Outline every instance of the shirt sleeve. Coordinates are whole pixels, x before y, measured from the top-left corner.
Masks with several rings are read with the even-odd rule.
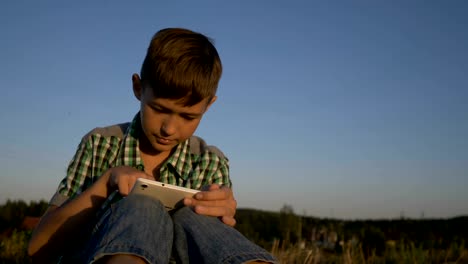
[[[229,160],[225,157],[219,157],[219,161],[216,169],[213,174],[212,183],[215,183],[226,186],[230,188],[232,187],[232,184],[229,173]]]
[[[69,199],[74,197],[79,194],[84,190],[85,183],[91,181],[91,174],[92,170],[91,166],[92,162],[92,143],[91,137],[85,137],[80,143],[74,156],[70,162],[67,169],[67,175],[60,183],[55,194],[50,200],[49,204],[59,206]]]

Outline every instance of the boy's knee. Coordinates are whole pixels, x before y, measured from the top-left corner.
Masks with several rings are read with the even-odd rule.
[[[196,217],[196,214],[191,208],[187,207],[184,206],[175,211],[172,215],[172,218],[174,222],[178,222],[179,220],[192,221],[189,219]]]
[[[199,225],[205,226],[207,225],[212,226],[218,224],[222,224],[222,222],[220,222],[218,218],[210,216],[202,215],[200,215],[195,212],[189,207],[183,207],[173,213],[172,217],[173,221],[176,225],[192,225],[190,226],[201,224]]]
[[[123,263],[128,264],[147,264],[147,261],[146,261],[140,257],[134,255],[126,254],[118,254],[114,255],[109,255],[102,258],[97,261],[96,264],[119,264]]]
[[[147,209],[149,208],[157,210],[165,210],[165,208],[160,201],[155,198],[149,196],[141,195],[130,195],[120,201],[119,207],[124,207],[134,209],[138,209],[142,208]]]

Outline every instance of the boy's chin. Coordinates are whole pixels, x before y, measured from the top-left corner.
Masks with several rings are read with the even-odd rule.
[[[170,151],[176,146],[173,144],[164,145],[156,142],[152,142],[152,147],[153,151],[158,152],[156,153],[161,153]]]

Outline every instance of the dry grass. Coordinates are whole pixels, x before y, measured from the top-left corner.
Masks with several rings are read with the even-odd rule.
[[[4,239],[0,242],[0,263],[30,263],[29,258],[26,253],[28,243],[30,236],[30,232],[18,231],[14,230],[10,238]]]
[[[409,263],[434,263],[459,264],[468,263],[468,249],[464,248],[464,244],[460,245],[453,244],[451,248],[447,250],[425,250],[418,248],[411,244],[407,246],[400,245],[399,247],[387,249],[383,255],[379,256],[374,253],[366,257],[362,249],[359,245],[353,246],[345,246],[342,253],[336,253],[330,250],[323,249],[316,246],[311,246],[306,248],[286,243],[282,243],[278,240],[275,240],[272,247],[271,252],[282,264],[313,264],[330,263],[353,264],[357,263],[370,264],[378,264]]]
[[[369,264],[424,263],[434,263],[459,264],[468,263],[468,249],[465,248],[463,243],[459,244],[453,243],[451,247],[445,250],[424,249],[414,246],[414,244],[404,245],[402,244],[398,245],[388,246],[383,255],[379,256],[373,253],[366,257],[360,245],[347,245],[338,253],[331,249],[326,249],[311,245],[307,246],[282,242],[278,240],[274,240],[271,252],[282,264],[313,264],[332,263],[353,264],[358,263]],[[19,263],[26,264],[30,262],[26,254],[27,243],[30,236],[30,232],[20,232],[14,231],[10,238],[2,240],[0,244],[0,263]]]

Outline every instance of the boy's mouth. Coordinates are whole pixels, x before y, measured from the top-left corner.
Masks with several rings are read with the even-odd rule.
[[[167,138],[156,137],[156,141],[160,144],[164,145],[168,145],[171,144],[172,140],[166,139]]]

